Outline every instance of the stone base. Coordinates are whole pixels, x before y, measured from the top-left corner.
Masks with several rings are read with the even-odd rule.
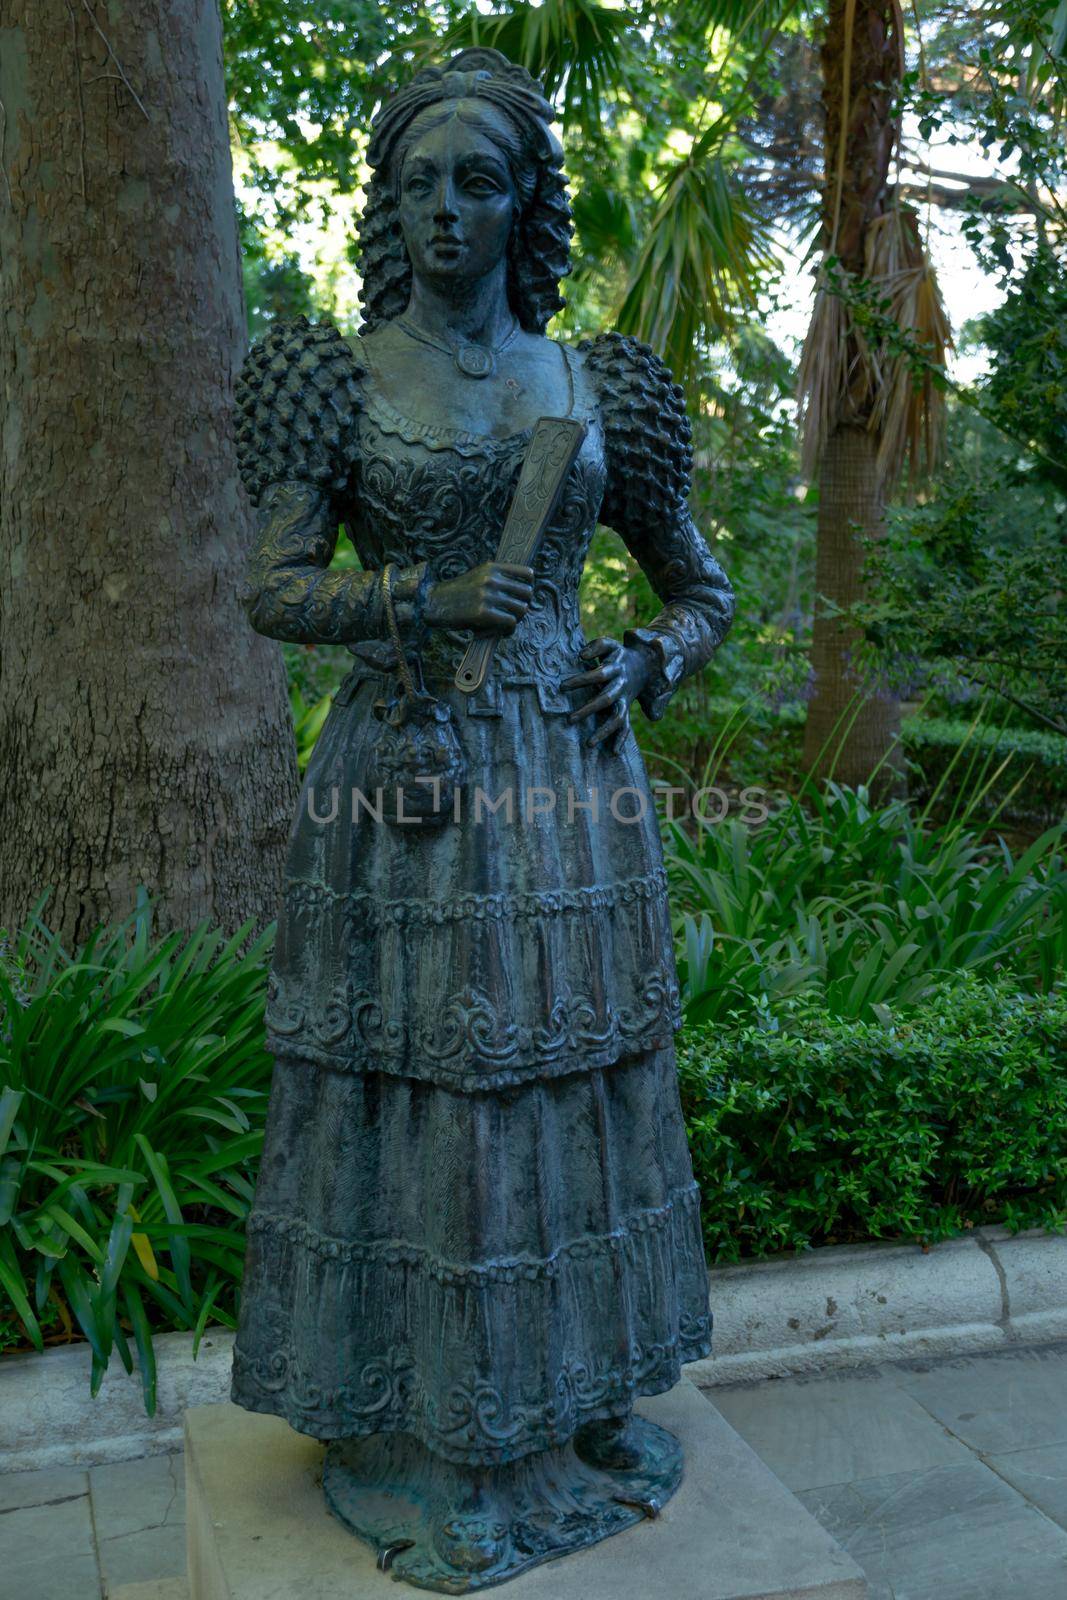
[[[865,1600],[868,1586],[857,1566],[689,1382],[683,1382],[668,1394],[639,1402],[638,1412],[678,1437],[685,1452],[685,1473],[680,1488],[655,1520],[645,1520],[597,1545],[526,1572],[498,1590],[508,1600],[641,1600],[658,1593],[672,1600]],[[292,1431],[278,1419],[252,1415],[230,1404],[192,1409],[185,1418],[190,1600],[372,1600],[396,1600],[402,1592],[390,1575],[377,1570],[373,1551],[344,1528],[328,1510],[322,1488],[323,1446]]]

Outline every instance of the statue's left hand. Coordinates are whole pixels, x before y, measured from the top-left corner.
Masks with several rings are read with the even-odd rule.
[[[597,691],[586,703],[570,713],[568,720],[572,722],[595,713],[606,713],[605,718],[588,737],[586,743],[591,746],[610,738],[612,752],[618,754],[630,729],[629,707],[649,679],[651,666],[647,653],[609,637],[603,637],[588,642],[578,653],[586,661],[598,660],[601,665],[560,681],[561,689],[591,688]]]

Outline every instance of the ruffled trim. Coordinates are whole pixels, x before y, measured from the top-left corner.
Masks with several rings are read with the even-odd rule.
[[[433,425],[412,417],[391,403],[375,385],[373,368],[364,354],[361,358],[364,364],[363,405],[366,413],[382,433],[400,438],[407,444],[420,445],[431,451],[450,451],[461,456],[494,458],[510,454],[533,438],[533,425],[506,435],[481,434],[442,425]],[[558,343],[568,367],[571,385],[571,404],[566,416],[590,420],[597,409],[596,400],[581,392],[576,373],[576,353],[564,344]]]
[[[348,1000],[345,989],[334,990],[316,1016],[273,976],[268,989],[266,1045],[273,1054],[340,1072],[376,1072],[435,1083],[463,1092],[501,1088],[612,1065],[622,1057],[667,1047],[684,1024],[674,960],[647,973],[638,985],[634,1004],[621,1008],[599,1007],[593,993],[564,988],[553,997],[544,1021],[532,1025],[515,1023],[507,1006],[497,1004],[489,994],[472,986],[445,998],[429,1020],[414,1021],[409,1012],[386,1014],[377,993],[365,989]]]
[[[253,1211],[247,1220],[247,1232],[268,1234],[328,1260],[347,1265],[375,1265],[419,1271],[441,1285],[475,1287],[559,1279],[571,1262],[627,1253],[632,1235],[670,1228],[675,1211],[689,1211],[699,1218],[700,1194],[695,1182],[674,1191],[666,1204],[629,1215],[626,1226],[604,1234],[583,1236],[560,1246],[548,1256],[536,1258],[526,1256],[473,1265],[445,1261],[430,1250],[398,1240],[367,1242],[347,1240],[323,1233],[301,1219],[263,1211]]]
[[[466,1091],[504,1087],[610,1065],[624,1056],[669,1046],[683,1021],[663,867],[612,884],[481,895],[463,894],[438,903],[424,898],[380,899],[361,891],[337,892],[320,883],[290,881],[283,904],[266,1006],[267,1046],[274,1053],[340,1072],[382,1072]],[[480,974],[502,975],[492,987]]]
[[[532,438],[533,428],[529,427],[508,435],[483,435],[441,426],[434,426],[414,419],[399,410],[374,389],[367,387],[364,391],[364,410],[381,433],[401,438],[405,443],[420,445],[432,451],[448,451],[467,457],[494,457],[511,454],[520,445]]]

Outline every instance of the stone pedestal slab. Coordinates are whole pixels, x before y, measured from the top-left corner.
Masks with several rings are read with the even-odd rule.
[[[638,1410],[682,1440],[686,1463],[683,1484],[655,1521],[646,1521],[587,1550],[541,1566],[500,1587],[501,1600],[641,1600],[657,1594],[668,1600],[866,1600],[867,1586],[860,1569],[691,1384],[685,1381],[668,1394],[641,1402]],[[321,1486],[323,1446],[291,1431],[285,1423],[225,1404],[195,1408],[185,1415],[190,1600],[397,1600],[402,1591],[423,1595],[377,1570],[373,1551],[354,1537],[328,1512]]]

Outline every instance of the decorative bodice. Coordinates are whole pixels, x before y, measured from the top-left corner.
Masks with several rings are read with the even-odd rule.
[[[384,395],[369,366],[361,384],[357,463],[344,520],[364,568],[379,569],[388,561],[404,569],[426,560],[436,581],[456,576],[495,556],[532,428],[502,438],[425,424],[401,413]],[[571,705],[558,691],[559,677],[578,669],[577,653],[584,641],[578,606],[579,583],[604,493],[606,478],[604,436],[594,396],[578,357],[561,345],[571,376],[570,414],[587,422],[587,436],[534,562],[534,603],[513,634],[498,640],[490,680],[469,707],[474,712],[494,709],[501,688],[533,684],[545,710],[566,711]],[[467,630],[434,630],[420,655],[429,680],[453,679],[471,637]]]
[[[434,581],[451,577],[494,557],[532,428],[503,438],[476,435],[409,418],[386,399],[362,340],[346,341],[329,323],[316,328],[299,318],[280,323],[250,352],[237,387],[237,450],[242,479],[259,513],[259,537],[247,569],[243,600],[254,627],[273,638],[347,645],[359,657],[385,667],[380,646],[388,637],[381,568],[386,560],[397,564],[392,588],[398,623],[418,629],[417,603]],[[558,690],[560,675],[573,670],[582,640],[577,591],[591,537],[598,519],[619,533],[664,605],[647,626],[625,629],[622,643],[648,651],[651,671],[637,699],[651,720],[661,717],[681,678],[703,667],[729,627],[734,605],[730,583],[693,522],[687,503],[692,453],[683,393],[652,349],[610,332],[562,351],[571,379],[571,413],[587,420],[588,434],[535,562],[535,601],[513,634],[500,639],[487,684],[467,700],[469,713],[496,715],[507,685],[533,684],[545,712],[573,709]],[[468,632],[434,630],[422,649],[428,678],[453,678],[467,644]],[[347,525],[365,570],[357,573],[329,569],[340,521]]]

